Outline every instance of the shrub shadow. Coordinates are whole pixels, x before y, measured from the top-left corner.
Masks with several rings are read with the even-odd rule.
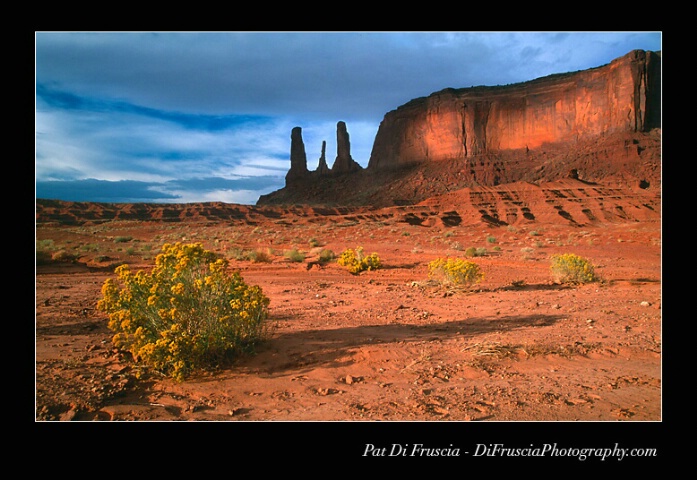
[[[564,317],[560,315],[537,315],[521,315],[487,318],[474,318],[440,323],[368,325],[330,329],[317,329],[277,334],[259,347],[258,354],[268,351],[285,351],[287,345],[303,345],[303,351],[294,353],[286,352],[290,360],[284,363],[261,367],[266,374],[281,375],[288,371],[308,370],[322,366],[329,367],[347,366],[353,363],[349,358],[349,350],[357,347],[390,343],[414,343],[424,341],[442,341],[453,337],[470,338],[494,332],[506,332],[524,328],[552,326]]]

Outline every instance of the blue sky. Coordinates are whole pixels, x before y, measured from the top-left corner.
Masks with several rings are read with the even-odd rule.
[[[336,123],[346,121],[353,158],[365,168],[383,115],[414,98],[426,96],[440,89],[517,83],[548,75],[602,66],[634,49],[661,50],[662,32],[614,32],[35,32],[35,70],[36,90],[35,135],[36,197],[77,201],[183,203],[216,201],[254,205],[260,195],[282,188],[289,163],[291,128],[301,126],[310,170],[316,168],[323,140],[327,142],[326,157],[330,167],[336,156]]]

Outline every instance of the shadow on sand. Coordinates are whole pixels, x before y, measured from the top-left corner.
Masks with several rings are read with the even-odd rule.
[[[276,334],[269,340],[258,347],[257,355],[242,360],[240,365],[247,369],[258,369],[266,375],[283,375],[292,370],[294,374],[303,369],[309,370],[320,367],[345,367],[353,363],[350,359],[349,350],[363,346],[396,343],[402,344],[429,341],[444,341],[450,338],[471,338],[493,332],[508,332],[523,328],[551,326],[565,317],[559,315],[535,315],[498,316],[491,318],[472,318],[441,323],[369,325],[309,330]],[[275,364],[269,361],[270,357],[279,352],[285,360]],[[288,345],[303,345],[302,351],[290,351]]]

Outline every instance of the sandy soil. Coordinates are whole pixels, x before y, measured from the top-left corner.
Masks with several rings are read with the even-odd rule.
[[[415,225],[400,221],[323,219],[316,216],[311,221],[298,217],[291,221],[243,222],[118,220],[71,225],[37,224],[37,246],[80,252],[77,262],[39,265],[36,272],[36,420],[41,421],[133,420],[138,421],[526,421],[662,421],[661,222],[634,222],[579,226],[529,224],[498,228],[483,224],[448,227]],[[105,315],[95,309],[102,283],[113,274],[113,265],[126,261],[136,269],[149,267],[163,242],[198,242],[230,258],[240,250],[259,249],[272,252],[272,263],[230,260],[248,282],[260,285],[271,300],[271,335],[254,356],[242,358],[229,369],[202,374],[180,384],[153,374],[136,379],[137,365],[112,346]],[[475,259],[487,276],[478,286],[461,291],[428,283],[427,263],[440,255],[462,256],[468,246],[486,248],[487,254]],[[569,251],[591,259],[603,281],[580,286],[555,285],[549,272],[549,256]],[[336,251],[358,246],[379,254],[385,268],[353,276],[334,263],[321,266],[313,263],[320,248]],[[302,263],[289,261],[282,252],[296,247],[308,256]]]

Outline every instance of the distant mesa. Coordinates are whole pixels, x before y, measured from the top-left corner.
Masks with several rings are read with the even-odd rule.
[[[661,95],[661,52],[635,50],[606,65],[582,71],[552,75],[521,83],[503,86],[482,86],[458,89],[448,88],[411,101],[385,114],[377,132],[366,168],[362,168],[351,156],[348,130],[343,121],[337,123],[337,155],[332,168],[328,167],[325,156],[326,141],[322,145],[322,154],[316,171],[309,171],[300,126],[292,130],[290,167],[284,188],[260,197],[257,205],[280,204],[316,204],[384,206],[414,204],[433,196],[468,187],[488,187],[510,183],[554,181],[566,178],[648,189],[660,189]]]

